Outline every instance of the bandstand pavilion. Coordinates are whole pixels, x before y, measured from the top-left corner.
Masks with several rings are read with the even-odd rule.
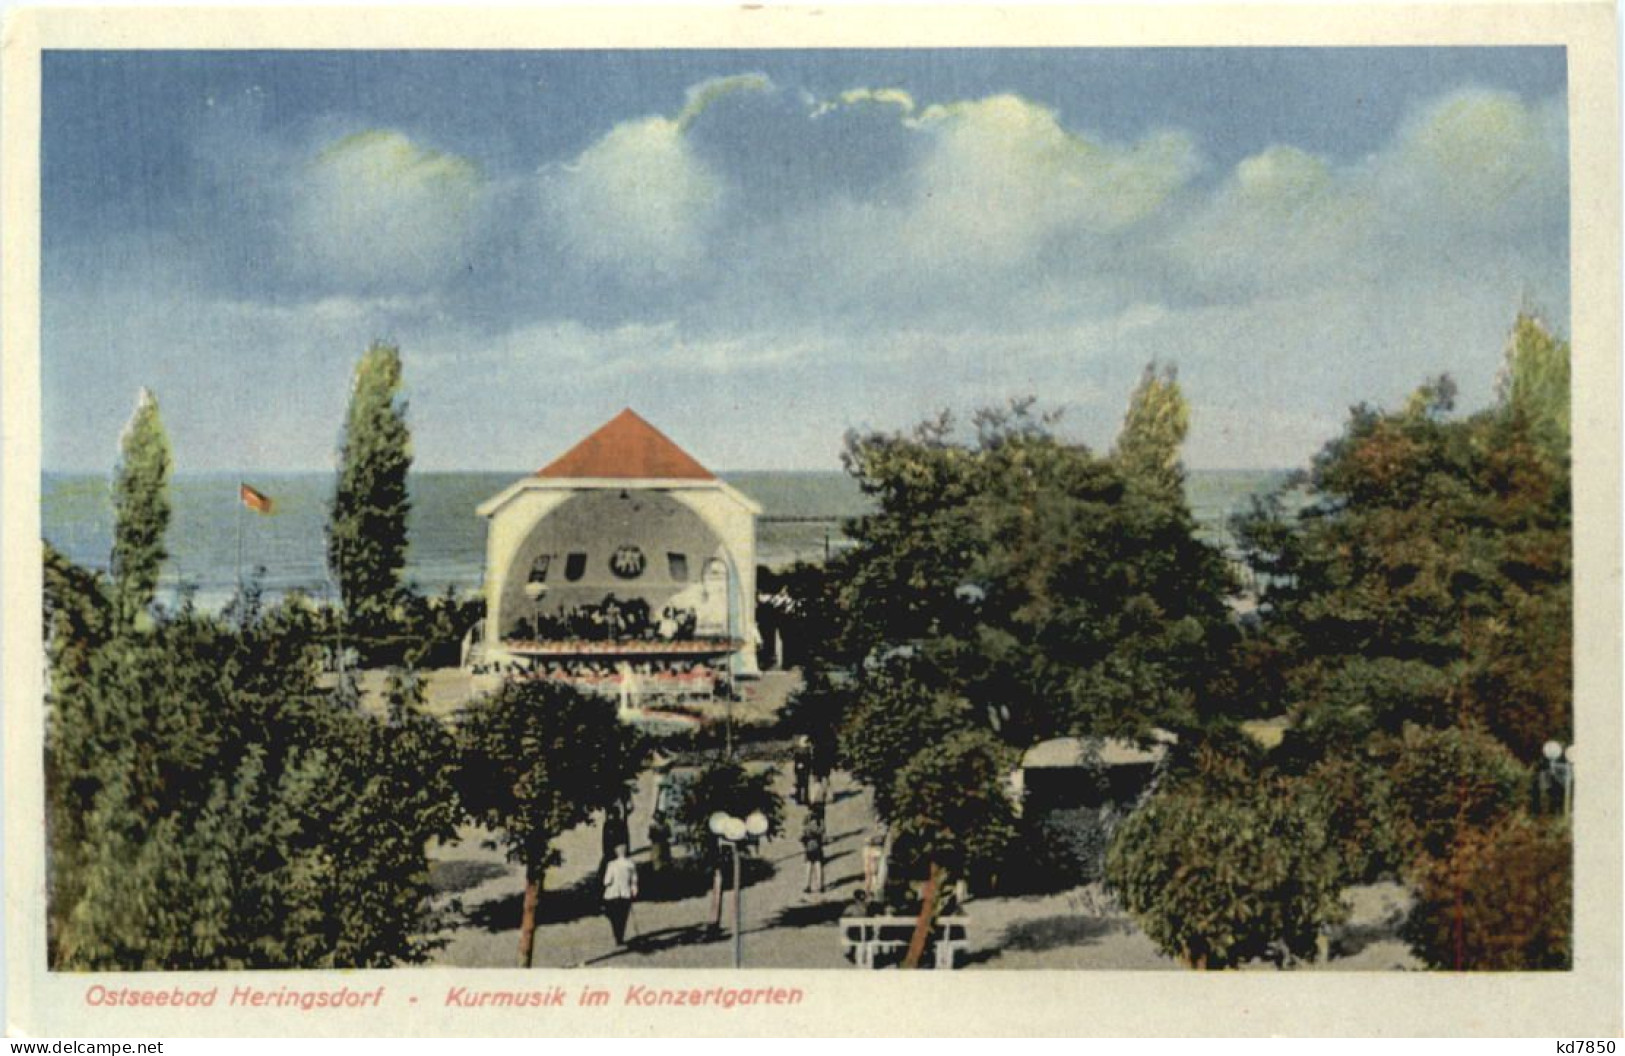
[[[488,521],[483,640],[470,658],[482,670],[561,680],[628,701],[709,696],[739,676],[755,676],[755,522],[761,507],[721,480],[629,408],[531,476],[519,480],[477,508]]]

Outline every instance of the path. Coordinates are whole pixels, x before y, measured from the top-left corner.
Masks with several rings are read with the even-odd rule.
[[[731,891],[726,896],[723,934],[707,939],[709,891],[702,887],[645,898],[637,904],[633,919],[638,939],[631,949],[615,949],[607,922],[599,913],[595,880],[600,846],[597,824],[574,829],[560,841],[564,861],[550,872],[539,906],[535,967],[732,967]],[[828,810],[826,892],[821,896],[802,894],[805,870],[799,841],[805,810],[788,803],[786,831],[763,846],[761,858],[772,870],[744,887],[746,967],[851,969],[840,948],[835,925],[862,878],[861,849],[874,824],[866,791],[838,774]],[[1135,969],[1173,967],[1132,924],[1082,891],[1026,898],[983,898],[972,901],[969,964],[986,967]],[[506,862],[501,849],[483,846],[489,835],[469,828],[459,844],[443,849],[434,868],[435,884],[462,903],[461,922],[432,963],[445,966],[510,967],[516,964],[523,872]],[[648,820],[652,785],[645,777],[635,801],[633,831],[644,884],[650,886],[642,836]],[[788,796],[790,779],[781,772],[777,788]]]

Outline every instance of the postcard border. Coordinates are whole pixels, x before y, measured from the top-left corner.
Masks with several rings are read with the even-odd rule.
[[[1617,29],[1612,4],[1523,4],[982,7],[487,9],[471,20],[467,10],[378,9],[39,9],[14,12],[4,31],[4,258],[3,469],[3,639],[6,800],[6,931],[10,1032],[38,1036],[621,1034],[800,1034],[1389,1035],[1408,1036],[1617,1035],[1621,1032],[1620,601],[1620,263]],[[51,48],[354,48],[805,47],[1401,45],[1553,44],[1568,47],[1571,160],[1571,262],[1575,364],[1576,725],[1583,779],[1577,784],[1576,966],[1568,974],[1504,974],[991,972],[888,974],[751,971],[746,985],[799,987],[808,995],[801,1005],[735,1009],[548,1010],[545,1014],[482,1009],[478,1018],[435,1005],[450,979],[475,985],[725,985],[732,977],[715,971],[547,971],[399,969],[386,972],[55,975],[44,970],[43,732],[39,536],[39,161],[41,51]],[[191,1017],[86,1007],[87,985],[139,979],[147,984],[388,987],[400,1002],[373,1015],[242,1009]]]

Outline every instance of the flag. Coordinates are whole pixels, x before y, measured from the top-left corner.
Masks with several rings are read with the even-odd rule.
[[[240,498],[244,505],[248,508],[262,514],[271,514],[273,509],[273,502],[270,497],[244,483],[240,483]]]

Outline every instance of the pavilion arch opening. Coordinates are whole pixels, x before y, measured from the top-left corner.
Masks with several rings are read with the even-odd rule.
[[[543,640],[586,637],[621,638],[734,637],[739,633],[739,582],[722,536],[700,514],[666,491],[606,488],[576,493],[541,516],[520,544],[501,587],[502,625],[495,636],[504,640]]]

